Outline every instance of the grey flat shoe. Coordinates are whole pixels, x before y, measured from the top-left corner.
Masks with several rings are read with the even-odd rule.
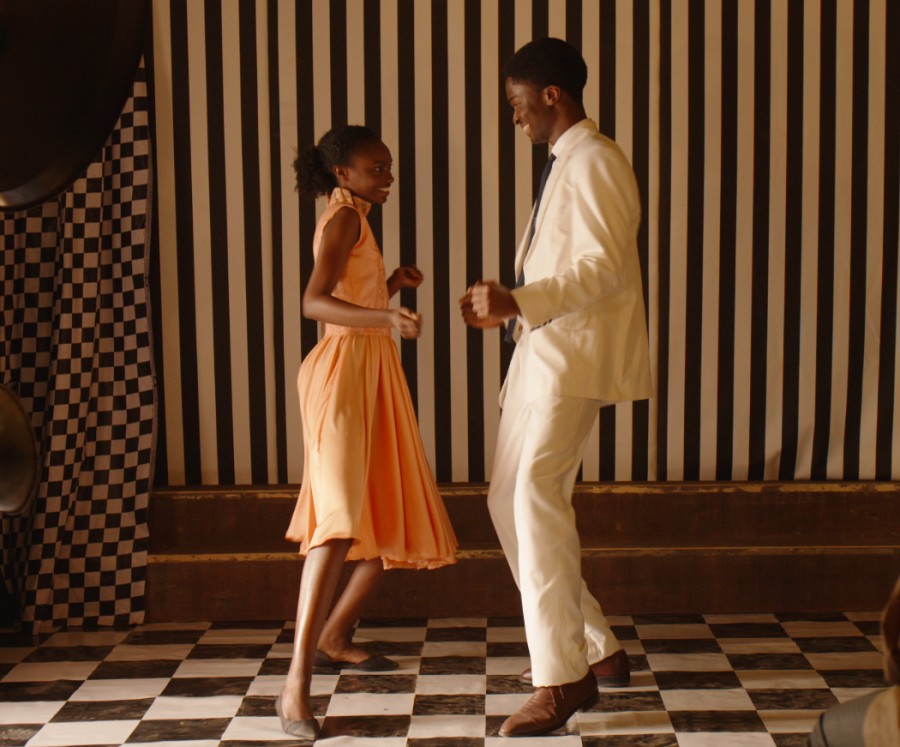
[[[276,713],[280,719],[282,730],[286,733],[295,737],[313,742],[318,738],[320,730],[317,720],[315,718],[299,720],[290,720],[285,717],[281,706],[281,695],[278,695],[275,700],[274,707]]]

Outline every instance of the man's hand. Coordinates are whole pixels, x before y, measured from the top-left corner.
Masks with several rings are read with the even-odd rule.
[[[474,286],[470,286],[464,295],[459,300],[460,308],[463,320],[466,325],[476,329],[488,329],[502,326],[503,320],[499,318],[479,318],[473,307],[472,300],[472,293]]]
[[[520,310],[510,290],[496,281],[480,281],[471,286],[471,300],[473,311],[479,319],[498,319],[503,320],[515,317],[519,314]]]

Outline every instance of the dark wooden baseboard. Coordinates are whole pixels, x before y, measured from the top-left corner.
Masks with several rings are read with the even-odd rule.
[[[829,483],[667,484],[578,484],[574,499],[582,541],[583,575],[607,613],[788,612],[880,610],[900,569],[900,486],[893,483]],[[166,489],[153,493],[150,512],[151,549],[147,585],[147,608],[150,621],[292,619],[302,565],[294,545],[282,539],[297,493],[292,487],[244,489]],[[485,505],[485,485],[452,485],[441,489],[461,545],[458,564],[435,571],[392,571],[366,615],[376,617],[508,616],[520,614],[519,597],[496,539]]]

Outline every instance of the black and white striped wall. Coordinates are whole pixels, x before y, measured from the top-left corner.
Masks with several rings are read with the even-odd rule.
[[[900,348],[897,344],[900,181],[900,3],[888,0],[153,0],[152,56],[156,202],[154,216],[154,320],[160,407],[156,485],[299,483],[303,459],[295,380],[301,357],[316,343],[317,325],[300,317],[300,295],[311,266],[310,241],[321,206],[299,201],[290,164],[296,152],[337,123],[366,123],[377,130],[393,152],[397,182],[388,205],[372,214],[388,267],[415,262],[428,277],[417,295],[402,298],[426,316],[426,335],[401,349],[426,448],[440,482],[489,479],[498,412],[496,398],[510,352],[497,335],[466,331],[455,302],[470,281],[487,276],[511,283],[514,247],[528,216],[544,155],[513,128],[500,77],[503,62],[523,43],[546,34],[566,38],[581,49],[590,69],[585,108],[632,159],[645,204],[640,243],[657,398],[603,411],[583,465],[586,480],[899,479],[900,475]]]

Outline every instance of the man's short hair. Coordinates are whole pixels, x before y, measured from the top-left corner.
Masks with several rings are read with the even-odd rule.
[[[553,84],[566,92],[577,102],[581,102],[583,89],[587,80],[587,66],[579,51],[566,41],[557,38],[547,37],[530,42],[519,49],[505,65],[503,76],[517,82],[525,82],[541,90]]]

